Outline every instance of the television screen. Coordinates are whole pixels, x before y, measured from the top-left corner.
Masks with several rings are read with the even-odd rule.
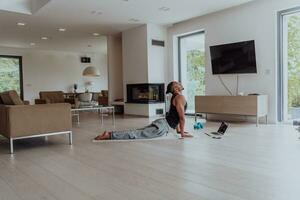
[[[256,59],[255,48],[255,42],[254,40],[248,41],[236,43],[220,45],[210,47],[212,67],[213,74],[244,74],[257,73]]]

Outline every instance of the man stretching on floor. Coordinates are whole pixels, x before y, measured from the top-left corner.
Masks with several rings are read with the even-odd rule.
[[[94,140],[121,140],[144,139],[150,139],[160,137],[166,135],[168,132],[170,127],[177,130],[177,133],[181,135],[182,138],[189,137],[194,137],[183,130],[185,130],[185,111],[187,107],[187,104],[182,92],[184,89],[180,83],[174,81],[168,84],[167,89],[167,94],[172,93],[172,96],[170,104],[170,109],[165,118],[156,120],[150,125],[140,129],[131,130],[123,131],[106,131],[102,134],[96,137]]]

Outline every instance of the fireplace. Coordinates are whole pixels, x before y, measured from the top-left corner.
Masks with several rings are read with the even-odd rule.
[[[164,92],[165,88],[164,84],[128,84],[127,87],[127,103],[149,104],[156,103],[164,103],[165,101],[165,96]]]

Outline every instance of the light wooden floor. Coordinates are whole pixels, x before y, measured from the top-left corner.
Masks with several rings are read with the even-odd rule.
[[[300,142],[297,134],[292,127],[271,125],[256,128],[254,124],[232,124],[226,136],[221,140],[214,140],[198,131],[194,132],[196,137],[192,139],[181,140],[175,139],[154,141],[111,143],[92,143],[91,139],[99,132],[104,130],[99,127],[99,121],[94,114],[85,114],[80,125],[74,127],[74,144],[71,148],[63,136],[53,136],[47,143],[42,139],[19,141],[16,145],[16,152],[14,156],[8,155],[8,143],[5,139],[0,141],[0,200],[7,200],[68,200],[76,199],[87,200],[91,199],[104,200],[154,200],[158,199],[167,200],[217,200],[221,199],[230,200],[250,199],[255,200],[300,200]],[[140,127],[149,123],[149,119],[139,118],[118,118],[117,123],[117,129]],[[216,130],[218,123],[207,123],[206,131]],[[110,129],[110,121],[105,121],[106,128]],[[194,120],[190,119],[189,124],[190,130]]]

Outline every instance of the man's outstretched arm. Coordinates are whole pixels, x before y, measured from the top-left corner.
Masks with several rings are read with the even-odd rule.
[[[184,96],[180,95],[175,98],[175,106],[179,116],[179,121],[180,133],[183,138],[185,135],[185,107],[184,109],[186,102]]]

